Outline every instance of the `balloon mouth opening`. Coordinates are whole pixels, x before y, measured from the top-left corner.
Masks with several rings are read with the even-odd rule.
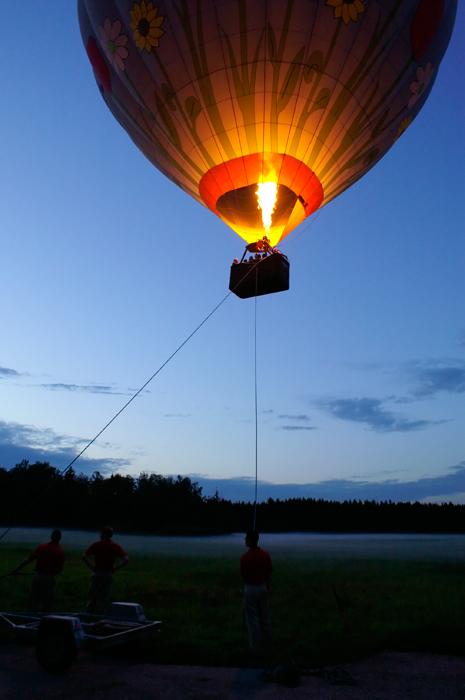
[[[264,235],[268,235],[271,246],[275,245],[321,205],[324,194],[320,181],[310,168],[299,160],[289,155],[274,153],[256,153],[227,161],[211,168],[202,178],[199,185],[199,192],[205,204],[240,236],[249,243],[262,239]]]
[[[272,237],[277,233],[279,229],[283,230],[287,224],[298,199],[297,195],[287,186],[280,184],[276,185],[274,206],[270,203],[268,217],[265,211],[265,206],[260,206],[257,191],[261,183],[255,183],[237,189],[231,190],[220,196],[216,203],[216,212],[226,223],[233,227],[247,228],[254,230],[259,238],[265,235]]]

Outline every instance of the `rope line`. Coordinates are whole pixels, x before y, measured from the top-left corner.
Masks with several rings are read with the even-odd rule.
[[[188,342],[224,303],[235,290],[250,273],[257,268],[260,261],[250,266],[250,270],[244,276],[235,286],[214,308],[165,361],[140,388],[107,423],[64,469],[58,472],[62,477],[73,465],[102,434],[141,393],[148,385]],[[55,484],[53,480],[48,487],[36,498],[0,536],[0,540],[21,521],[22,517],[32,509],[43,497],[47,493],[52,489]],[[258,269],[256,275],[258,276]]]
[[[34,576],[34,573],[19,573],[15,574],[11,572],[0,576],[0,580],[4,579],[11,576]]]
[[[253,529],[255,532],[256,528],[257,502],[258,484],[258,423],[257,378],[257,298],[258,276],[258,265],[256,269],[255,290],[255,312],[254,335],[254,383],[255,405],[255,479],[254,502]]]

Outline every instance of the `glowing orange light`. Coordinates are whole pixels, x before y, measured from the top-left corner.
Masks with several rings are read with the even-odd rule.
[[[203,177],[199,185],[199,193],[204,203],[231,228],[248,243],[257,242],[266,233],[273,248],[297,226],[321,206],[324,196],[323,189],[319,180],[311,169],[299,160],[290,155],[267,153],[248,154],[212,167]],[[277,183],[277,200],[272,216],[270,232],[264,231],[261,212],[257,207],[257,191],[258,183]]]
[[[266,182],[258,183],[258,188],[256,192],[258,200],[258,207],[262,212],[262,216],[263,226],[268,235],[272,224],[272,215],[276,205],[277,195],[277,184],[271,181]]]

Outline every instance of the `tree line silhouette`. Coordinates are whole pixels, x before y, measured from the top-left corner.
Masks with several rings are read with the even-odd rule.
[[[253,503],[227,501],[218,492],[213,496],[203,496],[201,487],[186,476],[175,477],[141,473],[138,477],[116,474],[106,477],[96,471],[91,477],[75,472],[71,467],[63,474],[47,462],[30,463],[26,459],[9,470],[0,467],[1,518],[4,525],[95,530],[108,523],[120,532],[147,534],[182,535],[221,534],[244,531],[252,527],[254,512]],[[348,500],[341,502],[310,498],[270,499],[257,505],[257,525],[260,532],[424,533],[465,533],[465,505],[398,502],[384,502]]]

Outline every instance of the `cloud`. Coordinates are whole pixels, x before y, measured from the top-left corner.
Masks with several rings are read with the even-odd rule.
[[[0,444],[10,444],[16,446],[48,446],[61,447],[66,444],[68,445],[72,444],[77,447],[80,444],[84,444],[89,441],[83,439],[73,438],[58,435],[51,429],[38,429],[32,426],[10,422],[0,421]]]
[[[305,422],[309,422],[310,420],[309,416],[305,414],[292,415],[286,414],[282,414],[277,416],[278,419],[283,420],[287,420]],[[282,426],[278,426],[275,430],[298,431],[309,431],[317,429],[311,426],[293,425],[284,425]]]
[[[365,397],[361,398],[319,400],[314,404],[333,417],[348,421],[366,424],[369,429],[378,432],[405,432],[423,429],[430,426],[445,422],[446,421],[410,420],[383,408],[383,401],[373,398]]]
[[[115,386],[92,382],[88,384],[80,384],[61,382],[51,382],[47,383],[36,383],[29,385],[34,387],[52,391],[81,392],[85,393],[98,394],[123,395],[123,396],[136,394],[140,392],[129,388],[125,391],[118,390]],[[15,370],[10,368],[0,367],[0,379],[16,377],[29,377],[29,373],[20,373]],[[143,393],[150,393],[150,390],[144,389]]]
[[[425,397],[434,395],[440,392],[453,393],[465,393],[465,360],[454,358],[442,358],[441,359],[413,360],[402,363],[377,363],[345,362],[345,366],[352,369],[362,371],[375,371],[390,374],[394,372],[397,377],[401,376],[403,381],[407,380],[411,385],[413,382],[413,388],[410,392],[410,398],[402,399],[397,397],[397,402],[406,402]],[[461,331],[459,345],[465,346],[465,331]]]
[[[300,421],[306,421],[306,422],[310,421],[310,417],[304,414],[298,415],[291,415],[283,414],[278,416],[279,419],[295,420]]]
[[[118,391],[111,386],[94,384],[84,385],[69,384],[63,383],[50,383],[38,385],[44,388],[53,391],[85,392],[96,394],[103,394],[124,395],[124,392]]]
[[[465,460],[447,469],[445,474],[432,477],[426,476],[415,480],[402,482],[396,479],[374,481],[347,479],[336,479],[304,484],[275,484],[264,481],[258,482],[258,501],[262,502],[269,499],[309,498],[339,501],[345,500],[411,502],[433,500],[437,502],[463,502],[463,497],[465,478]],[[253,502],[255,481],[253,477],[239,477],[227,479],[217,479],[197,474],[187,475],[202,487],[204,495],[214,495],[216,489],[226,500]]]
[[[17,371],[9,368],[6,368],[0,367],[0,378],[7,377],[13,377],[22,376]]]
[[[405,367],[406,374],[414,381],[415,386],[413,390],[413,395],[418,398],[435,395],[440,392],[456,394],[465,392],[465,363],[460,360],[453,360],[449,361],[429,361],[425,363],[412,362],[407,364]]]
[[[416,399],[412,397],[400,396],[392,396],[385,400],[387,401],[391,401],[396,404],[401,405],[410,404],[416,401]]]
[[[316,430],[316,427],[309,426],[287,425],[283,425],[285,426],[280,426],[276,429],[278,430],[297,431],[307,431]]]
[[[52,429],[41,429],[31,426],[10,422],[0,421],[0,467],[9,469],[26,459],[31,463],[38,461],[44,461],[61,470],[66,468],[89,441],[88,439],[56,434]],[[82,455],[76,463],[75,467],[76,471],[91,474],[96,470],[106,473],[129,467],[131,463],[129,460],[116,458],[103,458],[93,459]],[[100,447],[109,447],[108,443],[99,443]]]

